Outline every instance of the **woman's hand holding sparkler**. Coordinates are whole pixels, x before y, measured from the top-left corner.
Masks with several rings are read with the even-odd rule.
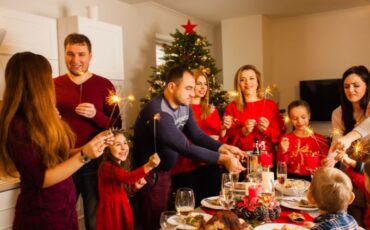
[[[91,118],[95,117],[96,113],[97,112],[95,107],[94,104],[90,103],[79,103],[75,109],[75,112],[80,115],[87,118]]]
[[[252,132],[256,124],[256,120],[254,119],[250,119],[246,120],[246,121],[243,128],[242,129],[243,134],[246,136]]]
[[[144,169],[145,173],[147,173],[159,165],[161,160],[160,159],[158,154],[156,153],[154,153],[154,154],[150,156],[148,162],[144,165]]]
[[[285,137],[280,141],[280,146],[282,150],[283,153],[286,153],[287,152],[289,148],[289,143],[290,145],[289,140],[289,138]]]
[[[266,131],[270,124],[270,122],[267,118],[263,117],[260,117],[259,121],[257,125],[259,131],[263,133],[264,132]]]
[[[113,133],[109,130],[107,130],[100,133],[82,147],[82,151],[89,159],[93,159],[99,157],[103,153],[105,148],[109,145],[113,144],[114,140]]]

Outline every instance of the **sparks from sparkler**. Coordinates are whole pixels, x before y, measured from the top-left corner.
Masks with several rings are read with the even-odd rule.
[[[114,106],[111,113],[107,124],[107,129],[111,124],[111,120],[112,122],[113,115],[117,106],[120,101],[122,101],[122,98],[118,96],[114,90],[109,90],[108,92],[108,96],[106,98],[106,103],[111,106],[111,105],[115,105]]]
[[[358,140],[354,142],[353,147],[353,154],[354,156],[359,158],[363,155],[364,151],[364,147],[361,141],[359,140]]]
[[[275,84],[271,86],[269,85],[265,88],[264,93],[263,104],[262,108],[261,117],[263,117],[265,109],[266,99],[269,97],[267,97],[268,95],[273,96],[273,91],[276,90],[277,86]]]
[[[136,98],[132,95],[130,95],[126,97],[122,97],[120,101],[121,102],[122,102],[120,107],[118,102],[118,107],[120,111],[120,112],[123,111],[123,108],[128,105],[132,105],[132,104],[135,99]],[[116,119],[113,119],[112,125],[116,123],[118,119],[121,115],[121,114],[122,113],[118,113],[116,117],[114,118]]]
[[[154,113],[153,119],[153,123],[154,131],[153,129],[154,135],[154,152],[157,153],[157,149],[156,134],[156,122],[160,120],[160,115],[161,114],[157,113],[155,115]]]
[[[319,148],[320,152],[319,156],[323,155],[322,154],[322,150],[320,145],[319,142],[314,134],[314,130],[310,127],[309,126],[305,128],[306,133],[312,138],[314,139],[316,143],[318,148]]]
[[[330,130],[331,137],[337,136],[342,134],[341,130],[337,128],[332,128],[334,129]]]
[[[283,118],[285,124],[286,124],[290,123],[290,119],[288,115],[289,114],[285,114]]]

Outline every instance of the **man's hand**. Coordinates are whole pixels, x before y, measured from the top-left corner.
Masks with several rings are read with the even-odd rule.
[[[242,171],[246,169],[241,165],[240,161],[236,158],[228,155],[222,154],[220,154],[220,157],[218,163],[222,165],[230,172],[240,173]]]
[[[95,104],[89,103],[81,103],[75,108],[75,112],[80,115],[87,118],[94,118],[96,114],[96,109],[94,105]]]
[[[244,158],[245,155],[243,151],[238,148],[238,147],[226,144],[223,144],[219,147],[218,152],[221,154],[229,155],[238,158],[236,159],[240,159]]]

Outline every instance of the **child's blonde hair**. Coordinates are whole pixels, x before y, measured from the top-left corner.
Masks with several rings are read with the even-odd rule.
[[[345,173],[340,170],[336,168],[328,167],[323,167],[317,170],[313,178],[309,189],[319,209],[326,212],[330,213],[334,213],[346,210],[349,204],[349,198],[352,191],[352,184],[350,179]]]

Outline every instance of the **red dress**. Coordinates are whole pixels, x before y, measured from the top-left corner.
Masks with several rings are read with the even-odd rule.
[[[283,153],[280,144],[278,151],[278,160],[287,162],[288,173],[303,176],[310,176],[310,172],[306,169],[310,168],[311,169],[320,167],[321,161],[327,156],[329,147],[326,138],[322,135],[315,133],[308,137],[299,137],[294,134],[294,132],[291,132],[282,136],[281,139],[285,138],[289,138],[289,147],[286,153]]]
[[[365,183],[365,175],[360,173],[355,172],[351,167],[348,167],[347,170],[348,174],[350,177],[352,181],[361,192],[365,194],[367,202],[367,206],[365,215],[364,216],[364,222],[367,230],[370,230],[370,195],[369,191],[366,190]]]
[[[226,108],[224,116],[232,116],[233,120],[232,125],[228,130],[225,137],[223,138],[224,142],[238,147],[243,150],[249,151],[253,150],[254,137],[257,137],[261,141],[265,140],[265,147],[266,151],[271,152],[271,146],[278,141],[280,136],[285,133],[286,129],[283,119],[274,101],[267,99],[263,99],[258,101],[246,103],[242,112],[238,111],[235,101],[231,102]],[[253,119],[257,121],[261,118],[260,117],[264,117],[268,119],[270,123],[268,128],[262,133],[258,130],[257,125],[254,128],[251,133],[246,136],[242,133],[242,129],[247,119]]]
[[[201,105],[199,104],[192,104],[192,107],[193,115],[199,127],[202,131],[208,135],[220,135],[221,125],[220,115],[219,114],[217,109],[214,109],[212,113],[209,116],[202,120],[201,117]],[[182,156],[179,156],[179,157],[176,164],[174,168],[171,169],[171,173],[172,175],[176,175],[180,173],[193,171],[194,170],[198,168],[202,165],[205,164],[195,160],[194,160],[190,158]]]
[[[125,189],[124,184],[132,184],[145,176],[144,168],[141,167],[131,172],[129,172],[110,162],[107,161],[102,163],[99,169],[99,174],[98,185],[100,198],[97,209],[96,222],[96,229],[101,230],[108,229],[113,230],[117,229],[118,230],[134,230],[134,223],[132,211],[127,194]]]

